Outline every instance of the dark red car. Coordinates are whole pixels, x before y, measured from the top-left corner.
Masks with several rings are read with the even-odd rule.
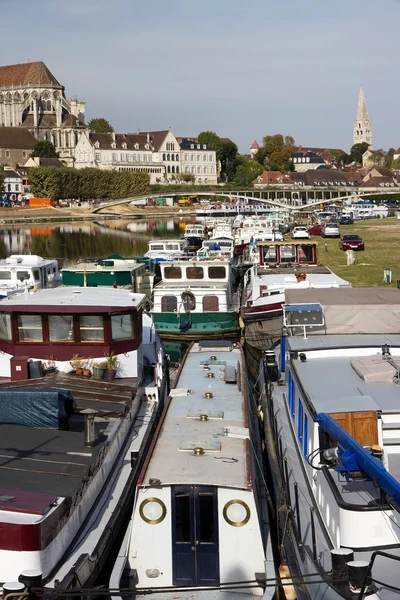
[[[308,228],[308,233],[311,235],[321,235],[322,229],[323,226],[320,224],[314,224],[314,225]]]
[[[364,250],[365,248],[364,242],[360,236],[356,234],[344,234],[341,238],[339,244],[339,248],[342,250]]]

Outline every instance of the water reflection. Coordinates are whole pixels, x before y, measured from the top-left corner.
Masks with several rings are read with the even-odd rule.
[[[24,226],[18,225],[7,227],[3,226],[0,230],[0,257],[3,258],[12,254],[36,254],[46,258],[73,259],[102,256],[113,253],[117,253],[123,256],[141,256],[147,249],[147,242],[153,238],[179,238],[183,233],[185,225],[194,219],[160,219],[156,220],[121,220],[73,223],[43,224]]]

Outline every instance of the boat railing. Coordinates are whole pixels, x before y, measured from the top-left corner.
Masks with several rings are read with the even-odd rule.
[[[375,561],[377,557],[382,557],[387,559],[396,561],[400,562],[400,556],[399,556],[382,551],[378,550],[372,553],[364,578],[357,600],[363,600],[364,596],[370,585],[369,581],[370,582],[374,583],[390,590],[396,592],[400,594],[400,588],[392,585],[387,582],[386,583],[382,581],[374,580],[372,575],[372,571]]]

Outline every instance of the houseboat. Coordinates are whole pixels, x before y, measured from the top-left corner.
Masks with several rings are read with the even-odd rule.
[[[188,351],[163,414],[153,442],[139,477],[131,523],[122,545],[111,576],[110,588],[131,590],[131,599],[149,595],[158,599],[244,599],[253,596],[271,598],[274,590],[264,595],[266,578],[274,578],[265,485],[262,464],[258,417],[248,395],[246,369],[242,349],[227,341],[194,343]],[[121,596],[115,595],[113,600],[121,600]]]
[[[77,261],[66,261],[61,270],[62,283],[64,286],[103,287],[125,287],[134,292],[150,295],[152,282],[149,278],[149,273],[145,264],[134,258],[125,258],[119,255],[111,255],[104,258],[95,258],[81,259]]]
[[[176,261],[160,263],[161,281],[154,286],[153,293],[153,306],[151,313],[157,330],[162,337],[170,339],[177,338],[182,341],[186,339],[195,340],[200,338],[234,336],[238,335],[238,299],[235,287],[235,276],[229,263],[222,259],[199,261]]]
[[[8,257],[0,260],[0,298],[6,297],[17,292],[21,292],[40,289],[58,287],[61,283],[61,277],[56,260],[46,259],[36,255],[12,255]]]
[[[163,240],[152,240],[148,242],[148,251],[144,255],[144,257],[155,260],[175,260],[187,256],[187,243],[185,239],[172,240]]]
[[[233,258],[234,248],[234,244],[232,236],[226,237],[220,236],[207,240],[203,240],[201,248],[197,251],[196,255],[199,260],[204,260],[218,258],[222,258],[229,261]]]
[[[255,262],[245,274],[241,306],[241,315],[245,324],[255,321],[269,319],[282,316],[282,306],[285,301],[285,291],[289,289],[328,288],[351,287],[350,283],[336,275],[328,267],[318,264],[317,253],[317,243],[308,241],[291,241],[281,242],[266,242],[257,244],[254,248],[257,255],[258,265],[254,258],[253,250],[250,250],[250,257],[247,262]]]
[[[313,290],[287,290],[281,343],[276,349],[265,352],[260,375],[267,448],[276,503],[281,546],[299,598],[332,600],[362,598],[398,599],[400,595],[400,410],[399,396],[400,372],[400,303],[397,289],[359,289]]]
[[[0,580],[8,590],[7,584],[36,573],[35,585],[48,584],[53,586],[56,578],[64,587],[86,585],[101,570],[124,520],[124,511],[131,500],[137,468],[141,462],[167,393],[166,365],[160,340],[148,315],[143,314],[145,296],[115,289],[71,288],[60,287],[31,294],[19,294],[0,301],[0,459],[1,481],[0,508]]]
[[[186,225],[184,233],[184,237],[186,238],[195,237],[202,239],[206,238],[205,228],[202,224],[198,223],[191,223]]]

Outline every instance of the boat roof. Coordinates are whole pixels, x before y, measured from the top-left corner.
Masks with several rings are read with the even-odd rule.
[[[318,246],[318,242],[312,241],[306,239],[302,240],[291,239],[289,240],[282,241],[260,242],[256,245],[259,246],[269,246],[273,245],[282,246],[295,245],[299,246],[308,245]]]
[[[142,473],[142,485],[147,485],[150,478],[159,479],[163,485],[213,485],[243,489],[248,489],[250,475],[248,442],[242,437],[232,437],[224,435],[224,429],[237,427],[239,432],[248,432],[246,405],[243,396],[247,387],[243,380],[241,392],[237,383],[225,383],[227,369],[236,373],[243,360],[241,350],[226,343],[226,347],[213,347],[211,340],[203,347],[202,342],[194,343],[187,353],[170,402],[159,436],[145,473]],[[201,447],[206,451],[202,456],[196,456],[193,451],[193,447]],[[204,422],[200,420],[200,414],[207,414],[210,418]],[[205,396],[205,392],[211,392],[214,396],[209,400]],[[214,373],[214,378],[207,378],[210,372]],[[211,356],[215,356],[217,360],[211,360]]]
[[[322,267],[316,266],[314,270],[312,267],[304,269],[301,265],[301,269],[296,271],[291,271],[286,268],[276,269],[261,273],[258,278],[260,284],[277,285],[293,285],[301,287],[308,287],[308,283],[312,287],[319,288],[323,288],[335,286],[350,286],[349,282],[336,275],[326,267],[320,266]],[[305,281],[299,284],[294,273],[304,272],[307,276]]]
[[[15,267],[41,267],[54,264],[57,262],[53,259],[45,259],[37,255],[12,255],[0,261],[0,268]]]
[[[64,287],[60,287],[48,289],[42,289],[32,293],[19,294],[0,300],[0,310],[8,310],[36,312],[38,307],[52,307],[59,311],[62,307],[64,313],[66,307],[83,308],[90,308],[96,312],[109,312],[131,308],[138,308],[145,298],[145,295],[132,293],[124,289],[104,288]]]
[[[218,259],[200,260],[202,261],[194,260],[173,260],[160,263],[160,267],[163,268],[174,266],[208,266],[206,265],[215,266],[230,266],[230,262],[227,260],[222,260]]]
[[[132,271],[144,266],[146,265],[133,259],[115,258],[105,258],[94,261],[90,261],[81,260],[64,265],[61,271],[94,271],[99,272],[112,270],[113,271]],[[113,262],[113,265],[105,265],[104,262]]]
[[[49,377],[12,382],[5,380],[0,381],[0,389],[24,388],[42,390],[70,390],[78,408],[71,417],[69,429],[38,428],[0,423],[0,465],[2,493],[14,491],[18,504],[20,492],[24,492],[50,494],[54,497],[61,496],[72,499],[85,484],[85,480],[93,470],[116,427],[125,417],[127,405],[131,404],[136,392],[137,381],[124,379],[111,382],[87,380],[81,382],[77,376],[60,373]],[[95,424],[96,444],[90,448],[84,445],[84,416],[79,412],[88,408],[99,411]]]
[[[326,336],[313,336],[307,339],[299,338],[288,338],[288,350],[306,354],[306,362],[294,358],[291,363],[309,402],[317,413],[325,412],[329,413],[342,412],[375,411],[400,413],[399,393],[400,389],[391,376],[386,381],[382,380],[382,373],[379,369],[387,367],[387,363],[382,356],[382,346],[389,345],[394,362],[400,365],[400,335],[330,335]],[[372,356],[375,367],[371,367]]]

